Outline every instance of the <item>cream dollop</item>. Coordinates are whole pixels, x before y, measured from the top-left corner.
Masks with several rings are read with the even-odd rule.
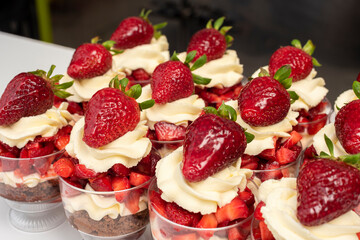
[[[76,102],[80,102],[89,101],[94,94],[99,90],[105,88],[109,86],[109,83],[117,74],[119,79],[126,77],[125,73],[121,71],[114,71],[110,68],[106,73],[100,76],[95,77],[87,79],[83,79],[79,80],[71,78],[69,75],[65,74],[63,78],[60,81],[60,83],[71,82],[69,81],[74,81],[73,85],[65,91],[74,94],[66,99]]]
[[[185,180],[182,171],[183,147],[179,147],[179,148],[166,157],[161,159],[158,163],[156,169],[157,185],[163,192],[161,196],[166,202],[174,202],[185,209],[195,213],[200,212],[202,215],[216,212],[218,206],[221,207],[231,202],[232,199],[237,196],[238,190],[243,191],[246,187],[247,181],[252,175],[252,171],[247,169],[240,169],[241,159],[229,167],[213,175],[202,181],[193,183]]]
[[[245,150],[245,154],[256,155],[260,154],[263,150],[270,149],[274,148],[274,137],[290,137],[289,133],[292,129],[298,123],[296,119],[300,113],[294,111],[290,109],[286,117],[280,122],[273,125],[262,127],[257,127],[251,126],[244,122],[241,117],[239,112],[238,103],[237,101],[232,100],[225,103],[233,107],[237,112],[237,118],[236,122],[241,126],[248,132],[254,135],[253,141],[247,144],[247,146]]]
[[[348,90],[340,94],[337,98],[334,105],[334,109],[336,114],[338,113],[339,109],[340,109],[348,103],[354,100],[356,100],[358,99],[353,90],[351,89]]]
[[[49,137],[54,136],[58,130],[65,126],[69,125],[69,122],[73,120],[73,116],[67,111],[68,103],[64,102],[58,107],[60,108],[53,107],[42,114],[34,116],[26,117],[21,118],[20,120],[13,124],[8,126],[0,126],[0,141],[1,141],[12,147],[15,146],[19,148],[23,148],[28,142],[34,140],[36,136]]]
[[[115,219],[119,216],[123,216],[132,215],[132,214],[126,207],[124,203],[119,203],[115,198],[114,194],[100,194],[82,193],[76,196],[70,197],[62,196],[62,200],[64,205],[64,208],[71,213],[78,211],[85,210],[92,219],[96,221],[100,221],[103,217],[108,216],[113,219]],[[139,212],[147,209],[147,199],[145,195],[141,195],[139,202]],[[91,185],[86,185],[85,190],[90,191],[95,191],[89,186]]]
[[[324,135],[326,134],[326,135],[332,142],[334,146],[334,156],[337,157],[344,155],[347,155],[346,151],[345,151],[336,135],[336,133],[334,123],[330,123],[326,125],[313,137],[313,145],[315,149],[317,154],[320,155],[321,152],[324,152],[330,155],[330,152],[325,141]]]
[[[325,81],[322,77],[315,78],[317,74],[316,70],[313,68],[310,73],[307,77],[298,81],[292,83],[291,87],[287,90],[291,91],[295,91],[300,98],[290,105],[292,110],[298,110],[303,109],[308,110],[313,107],[319,104],[325,97],[329,90],[323,86],[325,86]],[[252,76],[252,78],[258,77],[260,70],[259,68]],[[264,66],[263,68],[268,71],[268,66]]]
[[[70,137],[70,141],[65,150],[73,157],[77,158],[80,164],[84,164],[88,168],[98,172],[105,172],[115,164],[120,163],[129,168],[135,166],[140,162],[142,158],[148,155],[152,146],[150,140],[146,136],[148,128],[145,124],[145,121],[140,121],[134,130],[127,133],[110,143],[99,148],[93,148],[89,146],[82,140],[84,133],[84,129],[85,121],[83,116],[73,127]]]
[[[323,240],[327,239],[336,240],[358,240],[356,233],[360,231],[360,217],[355,212],[350,211],[327,223],[317,226],[309,227],[302,225],[296,217],[297,201],[297,197],[296,178],[283,178],[280,180],[268,180],[262,183],[259,189],[258,201],[263,201],[266,205],[261,208],[262,215],[264,218],[267,226],[277,240]]]
[[[243,66],[240,61],[235,50],[227,50],[223,56],[218,59],[212,60],[206,63],[201,67],[193,71],[193,73],[201,76],[206,78],[210,78],[211,82],[206,85],[197,85],[198,87],[203,88],[209,88],[214,87],[219,88],[230,87],[240,83],[243,78]],[[184,61],[186,57],[186,51],[177,55],[181,61]]]
[[[161,121],[164,121],[178,125],[187,126],[189,121],[194,121],[200,114],[205,106],[204,101],[196,95],[192,95],[188,97],[180,99],[169,103],[163,104],[156,104],[152,107],[144,111],[147,121],[148,119],[147,125],[151,128],[149,129],[154,129],[154,124]],[[140,102],[151,99],[151,88],[149,84],[143,88],[142,94],[137,101]]]
[[[166,36],[162,35],[161,37],[157,39],[153,38],[149,44],[145,44],[134,47],[135,48],[126,49],[123,53],[113,56],[113,70],[117,72],[117,71],[122,70],[134,70],[138,68],[144,68],[150,75],[159,64],[169,60],[170,56],[169,55],[169,45]]]

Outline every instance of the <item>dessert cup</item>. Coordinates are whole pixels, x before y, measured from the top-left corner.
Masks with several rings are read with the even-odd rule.
[[[50,165],[55,161],[60,158],[64,151],[62,150],[45,156],[33,158],[9,158],[0,156],[2,170],[0,173],[0,195],[10,207],[9,216],[10,223],[17,229],[27,232],[40,232],[47,231],[58,226],[65,221],[65,216],[61,204],[58,178]],[[21,173],[18,167],[29,162],[34,162],[30,164],[44,163],[50,166],[46,173],[41,175],[35,171],[29,174],[25,175]]]
[[[151,140],[153,147],[157,150],[161,157],[162,158],[166,157],[168,155],[179,147],[183,145],[184,144],[184,140],[163,141],[155,140],[155,139],[151,139]]]
[[[156,209],[151,201],[151,198],[149,198],[150,223],[152,235],[154,240],[166,240],[173,239],[171,240],[179,239],[195,239],[199,240],[204,239],[210,240],[211,239],[245,239],[249,236],[251,223],[254,214],[252,214],[244,220],[238,221],[235,220],[233,224],[224,227],[210,228],[198,228],[190,227],[178,224],[166,218],[159,213]],[[150,184],[149,189],[149,197],[152,191],[159,192],[156,179],[155,177]]]
[[[151,180],[140,185],[129,189],[120,191],[102,192],[91,190],[78,188],[70,184],[60,176],[60,190],[65,211],[66,216],[72,226],[79,231],[83,239],[87,240],[92,239],[109,239],[113,240],[120,239],[139,239],[145,231],[149,221],[148,217],[149,213],[147,209],[147,188]],[[123,199],[121,203],[117,201],[119,197]]]

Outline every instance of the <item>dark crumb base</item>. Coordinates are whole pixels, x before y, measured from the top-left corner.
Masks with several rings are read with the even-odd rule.
[[[99,222],[90,218],[88,214],[85,210],[77,211],[73,213],[66,211],[70,222],[73,226],[75,228],[82,232],[92,235],[105,237],[112,236],[117,236],[124,235],[136,232],[143,228],[145,228],[149,221],[149,217],[148,208],[142,211],[135,214],[121,217],[120,216],[115,219],[113,219],[108,216],[103,217]],[[143,234],[140,231],[139,235]],[[133,239],[135,239],[133,235]]]
[[[9,185],[0,182],[0,196],[10,200],[22,202],[30,202],[45,201],[53,199],[57,197],[60,197],[60,193],[58,179],[53,179],[38,184],[38,185],[32,188],[25,185],[20,186],[15,188]]]

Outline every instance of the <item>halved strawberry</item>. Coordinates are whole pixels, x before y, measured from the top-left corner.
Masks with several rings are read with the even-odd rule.
[[[299,149],[292,150],[283,146],[281,147],[276,152],[276,161],[281,165],[283,165],[296,161],[297,158],[301,150],[301,148],[299,145],[300,151],[297,150]],[[292,147],[295,148],[296,146],[296,145]]]
[[[71,101],[68,101],[68,106],[67,110],[72,114],[84,115],[84,111],[82,107],[81,107],[79,103]]]
[[[1,152],[10,152],[13,156],[18,157],[20,153],[20,149],[15,146],[11,147],[5,143],[4,143],[0,141]]]
[[[300,116],[297,119],[298,123],[297,125],[293,127],[293,131],[294,130],[299,133],[299,132],[303,133],[308,126],[309,121],[306,117]]]
[[[106,192],[111,191],[113,190],[112,185],[111,177],[108,175],[101,175],[97,177],[89,179],[89,183],[92,188],[96,191],[101,191]]]
[[[156,136],[159,141],[169,141],[180,140],[184,139],[185,135],[185,127],[181,126],[178,126],[172,123],[164,122],[165,121],[162,121],[158,122],[154,125],[155,131]]]
[[[227,221],[232,221],[236,219],[245,218],[249,216],[249,210],[247,206],[244,201],[239,198],[241,197],[235,197],[230,203],[218,209],[215,214],[218,223],[221,223]]]
[[[141,160],[134,169],[134,171],[150,176],[154,176],[155,174],[156,166],[157,162],[161,159],[161,157],[158,151],[153,147],[148,155]]]
[[[270,231],[267,227],[267,226],[264,221],[260,221],[259,224],[259,226],[261,234],[261,239],[264,240],[275,240],[275,239]]]
[[[139,205],[141,193],[142,193],[142,189],[138,189],[130,192],[126,200],[125,201],[125,205],[128,210],[133,214],[137,213],[140,209]]]
[[[197,213],[193,213],[186,210],[182,208],[175,203],[169,201],[166,205],[166,211],[168,218],[172,221],[181,225],[190,226],[195,226],[199,221],[201,217],[201,214]]]
[[[161,215],[166,218],[167,218],[166,208],[166,204],[168,204],[161,198],[161,194],[157,192],[153,191],[151,191],[150,194],[150,201],[153,208]]]
[[[131,185],[134,186],[138,186],[150,180],[152,178],[149,176],[134,172],[131,172],[130,175],[129,180]]]
[[[94,171],[94,170],[86,168],[86,166],[82,164],[76,164],[75,167],[74,176],[79,177],[77,178],[84,179],[94,178],[99,174]]]
[[[127,177],[113,177],[112,180],[111,185],[112,183],[112,189],[115,191],[125,190],[131,188],[130,182],[129,181]],[[126,192],[116,192],[115,195],[116,200],[121,203],[125,201],[125,200],[129,194],[129,191],[124,191]]]
[[[78,195],[82,193],[78,190],[71,187],[66,186],[60,189],[62,190],[61,194],[64,196],[69,197],[73,197]],[[63,178],[64,181],[73,186],[77,188],[83,189],[85,187],[82,184],[76,181],[71,180],[71,178]]]
[[[318,114],[310,120],[312,122],[308,124],[308,134],[310,135],[314,135],[321,129],[326,125],[327,119],[327,114]]]
[[[75,171],[75,167],[71,159],[67,158],[62,158],[58,160],[53,164],[53,165],[55,173],[64,178],[70,177],[74,172]]]
[[[308,111],[310,118],[312,118],[321,113],[324,111],[328,104],[329,103],[323,100],[319,104],[312,108]]]

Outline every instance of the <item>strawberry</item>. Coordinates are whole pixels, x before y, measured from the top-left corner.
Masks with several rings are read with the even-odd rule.
[[[264,161],[266,162],[262,161],[259,164],[259,170],[264,170],[258,173],[259,177],[261,180],[263,182],[269,179],[281,179],[283,176],[281,171],[279,168],[282,166],[276,161],[270,162]]]
[[[188,234],[175,235],[170,239],[172,240],[197,240],[198,238],[197,234],[195,233],[186,233]]]
[[[207,214],[202,216],[199,222],[197,223],[196,228],[216,228],[218,224],[216,217],[214,213],[210,213],[212,214]],[[210,238],[214,235],[214,231],[200,231],[198,232],[204,239],[208,239]]]
[[[202,78],[199,76],[192,74],[191,71],[196,69],[202,66],[206,61],[206,57],[205,55],[197,60],[190,69],[189,64],[193,59],[196,53],[195,50],[187,55],[186,59],[184,63],[180,62],[175,53],[169,61],[159,64],[155,69],[153,73],[151,81],[152,97],[156,103],[161,104],[172,102],[179,99],[188,97],[193,94],[194,90],[194,82],[201,84],[206,84],[210,82],[210,79]]]
[[[241,193],[239,189],[238,193],[238,197],[243,201],[244,201],[247,206],[251,206],[255,203],[255,199],[254,196],[250,190],[248,191],[241,191]]]
[[[103,192],[113,191],[111,177],[108,175],[101,174],[101,175],[97,176],[99,177],[89,179],[89,183],[92,188],[96,191],[105,191]]]
[[[316,66],[320,66],[316,59],[311,57],[311,56],[315,49],[315,47],[311,41],[312,40],[308,40],[304,47],[302,49],[300,41],[296,39],[292,41],[293,46],[288,46],[282,47],[275,51],[270,58],[269,64],[269,68],[270,76],[274,76],[278,69],[285,65],[290,65],[292,70],[290,77],[292,77],[294,82],[303,79],[307,77],[311,71],[314,65]]]
[[[258,163],[259,159],[256,157],[251,155],[243,154],[241,158],[241,168],[245,168],[253,170],[256,170],[258,167]]]
[[[243,200],[242,200],[237,196],[228,204],[218,209],[215,214],[218,223],[220,223],[228,221],[234,221],[232,220],[247,218],[249,215],[249,210],[247,206]]]
[[[41,175],[46,175],[51,165],[52,158],[46,157],[42,157],[38,158],[35,158],[34,161],[34,167],[37,172]]]
[[[241,117],[243,121],[252,126],[267,126],[275,124],[282,121],[286,116],[290,108],[290,96],[283,85],[284,81],[288,81],[288,77],[291,71],[289,66],[285,66],[279,70],[279,73],[286,69],[286,73],[281,75],[277,75],[273,78],[268,76],[263,76],[255,78],[248,82],[242,90],[238,99],[238,103]]]
[[[158,140],[161,141],[171,141],[180,140],[184,139],[185,135],[185,127],[181,126],[178,126],[172,123],[165,122],[163,121],[159,121],[161,122],[157,122],[154,126],[156,135]]]
[[[228,239],[231,240],[245,240],[246,238],[237,227],[233,227],[228,230]]]
[[[360,171],[354,167],[342,162],[336,160],[324,159],[323,158],[307,162],[301,170],[297,179],[298,197],[297,217],[302,224],[308,226],[316,226],[330,221],[338,217],[354,208],[360,204]]]
[[[56,148],[59,150],[61,150],[65,149],[65,148],[69,142],[70,140],[70,135],[64,135],[60,136],[56,139],[54,143]]]
[[[142,193],[142,189],[138,189],[136,190],[132,190],[129,194],[126,200],[125,201],[125,205],[128,210],[133,214],[137,213],[140,209],[139,205],[140,199]]]
[[[0,141],[0,152],[10,152],[14,157],[18,157],[20,153],[20,149],[15,146],[11,147],[5,143],[4,143]]]
[[[112,180],[111,185],[112,183],[112,189],[115,191],[119,191],[124,190],[132,188],[131,187],[130,183],[127,177],[113,177]],[[125,191],[123,192],[116,192],[115,195],[116,200],[121,203],[124,202],[127,197],[129,193],[129,191]]]
[[[290,137],[286,139],[286,141],[284,142],[282,146],[288,148],[290,148],[298,143],[302,138],[301,134],[297,133],[299,132],[293,131],[290,133]]]
[[[232,37],[226,34],[232,27],[226,26],[220,28],[225,18],[221,17],[215,21],[213,28],[212,23],[212,19],[207,23],[206,28],[202,29],[197,32],[192,36],[187,48],[188,53],[195,50],[197,53],[193,61],[195,61],[201,56],[205,54],[207,57],[207,61],[209,61],[220,58],[224,55],[227,47],[230,46],[233,39]]]
[[[293,131],[294,130],[297,132],[301,132],[301,133],[305,132],[305,130],[309,125],[309,121],[306,117],[300,116],[297,119],[298,123],[297,125],[293,127]]]
[[[134,172],[131,172],[130,175],[129,180],[131,185],[134,186],[138,186],[143,184],[144,183],[145,183],[151,179],[151,177],[149,176]]]
[[[287,148],[283,146],[279,148],[276,152],[276,161],[281,165],[289,164],[290,163],[296,161],[296,160],[300,153],[303,147],[295,145],[290,148]]]
[[[109,42],[105,42],[102,44],[97,43],[99,39],[96,37],[91,40],[91,43],[86,43],[79,46],[75,51],[73,55],[70,63],[67,69],[67,74],[71,77],[75,79],[86,79],[91,78],[105,74],[112,66],[112,55],[109,51],[114,43]]]
[[[71,159],[67,158],[62,158],[58,160],[53,164],[53,165],[55,173],[60,176],[64,178],[66,178],[72,176],[75,170],[75,167]]]
[[[155,174],[156,166],[157,162],[161,159],[161,157],[157,150],[153,147],[148,155],[141,160],[134,169],[137,172],[150,176],[154,176]]]
[[[263,221],[265,220],[262,215],[261,210],[262,207],[266,205],[265,204],[263,201],[260,201],[256,207],[255,211],[254,212],[254,218],[258,220]]]
[[[72,114],[84,115],[84,111],[80,105],[81,104],[76,102],[70,101],[68,101],[68,106],[67,110]]]
[[[347,153],[352,154],[360,153],[360,120],[358,116],[360,116],[360,98],[359,100],[355,100],[349,103],[342,107],[336,116],[335,121],[335,126],[336,134],[342,146],[343,146]]]
[[[45,112],[52,107],[54,99],[54,94],[63,97],[69,96],[69,94],[60,90],[68,87],[72,85],[72,82],[58,85],[55,84],[61,79],[62,75],[56,75],[50,78],[50,77],[55,67],[53,64],[48,73],[41,70],[29,73],[21,73],[15,76],[8,84],[0,100],[0,125],[10,125],[18,121],[23,117],[33,116],[41,114]]]
[[[327,114],[320,114],[316,115],[311,119],[307,129],[309,135],[315,135],[321,129],[326,125],[327,119]]]
[[[133,98],[129,97],[119,89],[113,88],[104,88],[95,93],[88,103],[88,109],[85,114],[85,121],[83,141],[89,146],[94,148],[98,148],[111,142],[122,136],[129,131],[134,130],[140,120],[140,109],[138,104]]]
[[[143,9],[139,17],[129,17],[120,22],[120,23],[116,29],[112,34],[110,39],[116,42],[115,47],[119,49],[127,49],[135,47],[144,44],[150,43],[152,38],[155,37],[157,38],[161,36],[161,33],[156,30],[166,26],[166,23],[162,23],[152,26],[148,18],[151,11],[150,10],[145,12]]]
[[[175,203],[169,201],[166,205],[166,212],[169,220],[170,220],[178,224],[186,226],[195,226],[199,221],[201,217],[201,213],[193,213],[186,210],[179,206]]]
[[[30,174],[34,172],[33,163],[34,165],[34,160],[32,159],[21,159],[23,160],[19,160],[18,165],[21,173],[25,176]]]
[[[264,240],[275,240],[275,239],[270,231],[264,221],[260,221],[259,224],[259,226],[261,234],[261,239]]]
[[[82,164],[76,164],[75,167],[74,172],[74,176],[75,176],[80,179],[85,179],[94,178],[98,176],[98,172],[97,174],[94,170],[86,168],[86,166]]]
[[[48,155],[53,153],[55,148],[53,142],[49,142],[37,143],[31,142],[33,143],[28,143],[25,147],[28,151],[28,157],[30,158],[34,158]]]
[[[142,68],[139,68],[132,71],[132,76],[134,79],[135,80],[149,80],[151,77],[152,76],[148,73]]]
[[[182,172],[186,180],[193,182],[201,181],[234,163],[243,153],[247,144],[244,132],[240,125],[233,121],[214,114],[205,114],[196,119],[187,129],[184,142],[184,155]]]
[[[9,152],[5,152],[7,153],[0,153],[0,156],[4,157],[6,157],[1,159],[2,161],[2,171],[5,172],[9,171],[13,171],[18,168],[18,161],[16,160],[4,159],[7,158],[15,158],[13,154]]]
[[[164,217],[167,217],[166,209],[166,205],[167,203],[161,198],[161,194],[155,191],[151,191],[149,196],[152,207],[161,215]]]
[[[130,172],[130,169],[126,167],[122,164],[121,163],[117,163],[112,166],[112,170],[117,176],[121,177],[125,177],[129,176]]]

